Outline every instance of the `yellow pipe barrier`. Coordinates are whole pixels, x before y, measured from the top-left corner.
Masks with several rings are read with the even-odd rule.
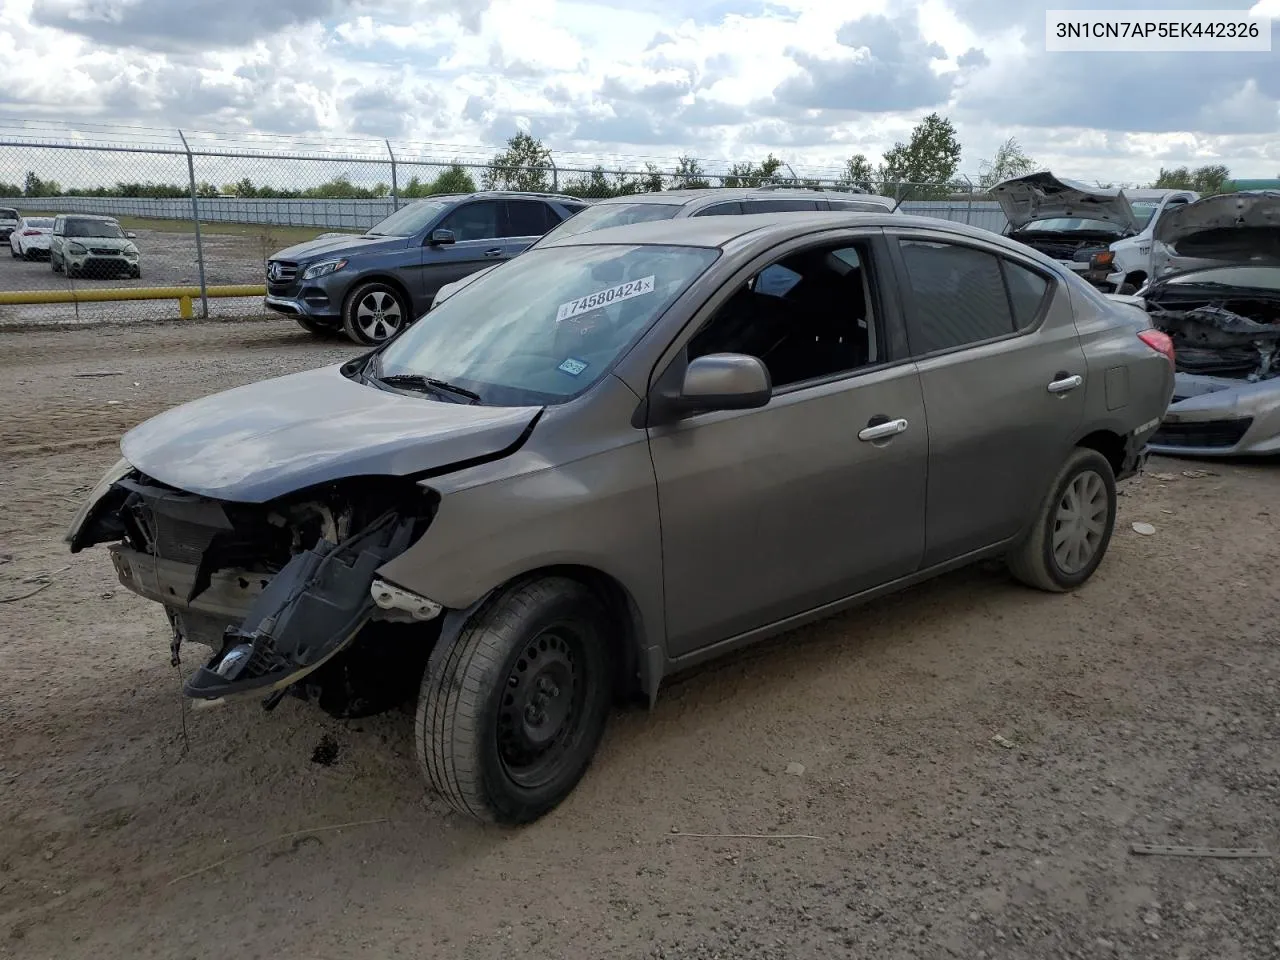
[[[143,288],[86,288],[0,292],[0,305],[20,305],[178,299],[181,315],[185,318],[192,317],[192,300],[201,296],[199,286],[174,286]],[[206,287],[206,295],[211,298],[260,297],[267,295],[265,285],[218,285]]]

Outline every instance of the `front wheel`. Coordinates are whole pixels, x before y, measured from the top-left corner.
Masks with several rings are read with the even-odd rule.
[[[424,777],[456,811],[483,821],[512,824],[529,823],[553,809],[572,791],[587,769],[600,740],[611,702],[610,620],[600,600],[578,581],[550,576],[511,588],[482,607],[442,655],[442,662],[424,674],[415,727],[417,752]]]
[[[51,254],[50,258],[51,270],[56,273],[62,272],[63,268],[61,261]]]
[[[1041,504],[1032,527],[1006,559],[1014,577],[1028,586],[1051,592],[1065,592],[1083,584],[1093,575],[1105,555],[1113,533],[1117,510],[1117,497],[1114,473],[1108,460],[1096,450],[1077,447],[1062,467]]]
[[[375,281],[357,285],[347,298],[343,311],[343,328],[349,338],[357,344],[368,346],[376,345],[386,341],[399,332],[408,321],[409,306],[401,292],[387,284]]]

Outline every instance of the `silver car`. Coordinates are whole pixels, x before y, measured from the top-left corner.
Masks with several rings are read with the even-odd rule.
[[[53,223],[49,248],[51,269],[55,272],[64,272],[68,278],[88,277],[99,278],[121,274],[134,279],[141,278],[140,255],[134,241],[136,234],[123,230],[116,219],[111,217],[73,214],[55,216]]]
[[[1102,563],[1116,519],[1116,482],[1138,471],[1173,390],[1170,342],[1135,308],[1112,303],[1053,261],[988,232],[930,219],[884,214],[810,214],[792,217],[740,216],[649,222],[566,237],[524,254],[457,294],[393,340],[350,362],[249,385],[178,407],[135,428],[122,439],[123,458],[94,489],[67,534],[72,551],[106,542],[121,583],[165,608],[175,664],[190,644],[208,646],[185,691],[202,699],[301,696],[340,716],[362,715],[417,695],[416,745],[425,779],[459,811],[492,822],[530,822],[559,804],[587,769],[614,698],[636,694],[653,702],[666,675],[979,559],[1005,556],[1015,578],[1054,593],[1081,586]]]

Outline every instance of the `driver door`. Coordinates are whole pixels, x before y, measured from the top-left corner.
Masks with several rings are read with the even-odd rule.
[[[669,653],[675,660],[915,572],[923,556],[928,442],[920,380],[914,363],[888,349],[897,315],[885,312],[878,263],[883,263],[882,241],[863,234],[822,249],[757,261],[753,272],[727,284],[693,325],[700,332],[681,348],[692,357],[719,352],[749,353],[764,358],[774,380],[774,396],[764,408],[703,413],[648,430],[662,525],[664,591]],[[889,435],[872,429],[891,421],[904,425]],[[853,268],[831,274],[829,255]]]
[[[497,264],[508,258],[504,229],[505,213],[502,202],[494,200],[478,200],[461,204],[445,217],[435,228],[453,231],[455,242],[451,244],[431,245],[428,232],[422,250],[421,294],[428,304],[440,287],[460,279],[486,266]]]

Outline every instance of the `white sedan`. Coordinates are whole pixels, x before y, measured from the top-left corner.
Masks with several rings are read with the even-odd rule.
[[[54,220],[50,217],[24,217],[19,220],[9,237],[12,256],[28,260],[49,256],[51,234]]]

